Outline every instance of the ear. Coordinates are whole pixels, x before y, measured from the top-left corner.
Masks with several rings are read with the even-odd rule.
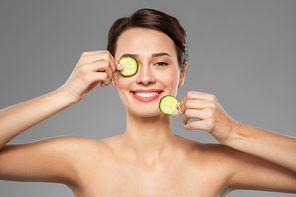
[[[116,85],[115,78],[117,73],[115,72],[113,75],[112,82],[114,87],[116,87]]]
[[[184,68],[180,71],[180,77],[178,86],[182,86],[184,84],[186,72],[188,63],[187,64],[187,60],[184,64]]]

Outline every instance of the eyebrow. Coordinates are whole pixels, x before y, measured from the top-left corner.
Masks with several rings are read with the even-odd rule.
[[[129,57],[136,58],[140,56],[137,54],[122,54],[124,55],[120,56],[120,58],[125,57]]]
[[[171,58],[171,55],[165,52],[161,52],[163,53],[158,53],[152,54],[152,57],[156,57],[165,56],[170,56]]]
[[[165,52],[160,52],[162,53],[156,53],[152,54],[152,57],[169,56],[171,57],[171,55]],[[122,54],[124,55],[120,56],[120,58],[125,57],[131,57],[136,58],[140,56],[137,54]]]

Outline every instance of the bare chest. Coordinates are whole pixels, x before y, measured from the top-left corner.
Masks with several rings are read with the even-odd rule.
[[[155,197],[160,196],[164,197],[168,196],[172,197],[177,196],[207,196],[211,197],[222,196],[221,193],[227,177],[223,176],[212,169],[206,167],[187,165],[185,161],[184,163],[161,165],[151,168],[144,168],[133,163],[115,164],[111,163],[94,167],[90,167],[80,175],[80,194],[77,193],[76,196],[92,196],[90,197],[102,196],[106,197],[111,196],[137,196],[146,197],[151,196]]]

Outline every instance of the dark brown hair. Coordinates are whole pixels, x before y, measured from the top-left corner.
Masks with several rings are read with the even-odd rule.
[[[179,67],[184,70],[184,65],[187,60],[188,62],[188,50],[186,37],[186,33],[185,31],[176,18],[159,11],[151,9],[143,9],[136,11],[132,16],[128,17],[121,18],[114,22],[112,26],[109,31],[108,38],[108,42],[107,49],[114,57],[118,38],[125,30],[136,27],[152,29],[165,33],[168,36],[174,41],[176,48],[178,59]]]

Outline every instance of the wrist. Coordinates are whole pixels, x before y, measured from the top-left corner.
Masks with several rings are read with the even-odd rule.
[[[72,96],[66,88],[63,87],[65,86],[62,86],[60,87],[51,93],[58,97],[62,100],[64,104],[69,106],[79,102],[82,99],[75,98],[77,97]]]
[[[226,143],[224,144],[231,147],[234,147],[236,143],[237,144],[241,143],[243,139],[244,140],[247,137],[245,133],[242,131],[244,131],[243,126],[244,128],[244,124],[240,123],[236,121],[234,121],[234,123],[231,130],[230,130],[228,139]]]

